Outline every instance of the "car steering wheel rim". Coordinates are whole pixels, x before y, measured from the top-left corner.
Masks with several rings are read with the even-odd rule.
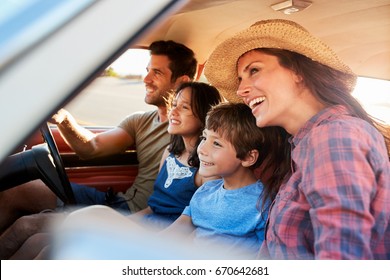
[[[45,123],[40,129],[42,136],[44,140],[47,144],[55,166],[57,172],[61,183],[61,187],[62,187],[66,197],[65,201],[63,201],[66,204],[75,204],[75,200],[73,191],[68,177],[65,170],[64,165],[57,146],[54,139],[53,135],[47,123]],[[59,198],[63,200],[65,199]]]

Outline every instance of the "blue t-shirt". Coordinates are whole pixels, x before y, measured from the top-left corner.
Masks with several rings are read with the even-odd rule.
[[[196,191],[191,200],[189,205],[183,212],[184,215],[190,216],[195,227],[194,242],[222,244],[227,252],[234,254],[240,251],[249,256],[256,256],[264,239],[264,234],[268,211],[268,208],[261,212],[261,196],[263,189],[263,184],[259,181],[253,184],[237,189],[233,190],[224,189],[222,179],[209,181],[204,184]]]
[[[148,203],[155,215],[164,218],[164,216],[173,222],[174,220],[178,218],[184,209],[189,203],[189,202],[197,188],[195,184],[195,175],[198,169],[194,167],[186,166],[179,162],[171,152],[166,159],[156,179],[154,186],[154,191],[150,197]]]

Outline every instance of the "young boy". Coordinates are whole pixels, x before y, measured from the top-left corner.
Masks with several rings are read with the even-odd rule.
[[[258,252],[264,238],[264,233],[267,214],[271,199],[264,190],[265,186],[255,176],[254,169],[262,163],[263,153],[262,148],[266,141],[274,141],[265,135],[264,131],[256,126],[256,122],[249,107],[243,104],[235,104],[223,103],[212,108],[208,115],[201,142],[198,147],[198,153],[200,161],[199,173],[204,177],[220,175],[221,179],[209,181],[204,184],[196,191],[189,204],[178,219],[165,232],[175,232],[179,230],[186,234],[192,234],[194,244],[220,244],[227,254],[237,255],[240,249],[247,257],[255,257]]]

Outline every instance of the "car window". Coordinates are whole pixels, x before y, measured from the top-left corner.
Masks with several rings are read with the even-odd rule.
[[[362,77],[359,77],[354,91],[353,96],[358,99],[367,112],[374,117],[384,122],[388,125],[390,125],[390,97],[389,99],[390,91],[390,81],[386,80],[375,79]]]
[[[77,120],[80,124],[90,126],[115,126],[128,115],[137,111],[145,111],[154,110],[155,106],[144,103],[145,90],[143,82],[143,78],[146,73],[146,69],[149,59],[149,51],[144,49],[132,49],[127,51],[123,54],[114,62],[97,78],[84,90],[65,107]]]

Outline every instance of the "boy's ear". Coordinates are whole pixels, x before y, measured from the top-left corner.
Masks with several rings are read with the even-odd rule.
[[[255,164],[258,158],[259,154],[258,150],[254,149],[250,151],[249,151],[245,157],[242,161],[242,165],[245,167],[249,167]]]

